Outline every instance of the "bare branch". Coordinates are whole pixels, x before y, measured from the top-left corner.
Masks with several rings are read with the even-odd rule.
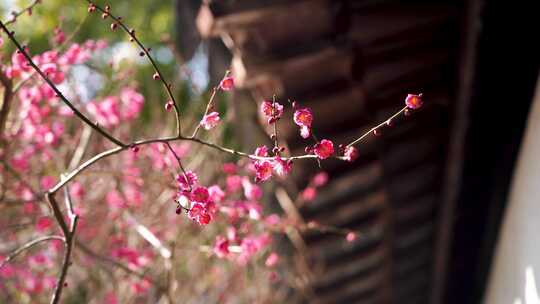
[[[66,186],[65,190],[66,192],[66,201],[68,216],[70,219],[70,227],[68,228],[59,209],[58,205],[54,197],[54,194],[48,194],[47,196],[53,208],[54,214],[56,219],[64,231],[65,241],[64,239],[65,251],[61,270],[56,285],[54,293],[51,299],[51,304],[55,304],[59,303],[67,275],[68,270],[71,264],[71,255],[74,243],[75,235],[79,216],[74,213],[72,203],[69,194],[69,190]]]
[[[12,80],[8,78],[5,74],[0,71],[0,83],[3,85],[4,89],[2,104],[0,108],[0,144],[5,140],[3,138],[5,125],[6,124],[8,115],[10,110],[11,101],[14,95],[13,86]]]
[[[41,0],[34,0],[32,3],[18,12],[12,12],[12,18],[5,23],[5,25],[9,25],[16,22],[17,18],[23,14],[27,12],[30,16],[32,13],[32,11],[35,6],[41,3]]]
[[[16,249],[5,258],[0,265],[0,269],[20,254],[26,250],[27,250],[43,242],[49,241],[52,240],[56,240],[65,241],[64,237],[52,235],[54,236],[46,236],[35,239],[26,243],[20,247]]]
[[[117,24],[130,36],[131,40],[135,42],[139,47],[144,54],[149,60],[154,69],[157,74],[167,93],[169,98],[173,101],[174,108],[176,116],[177,132],[177,136],[181,136],[181,127],[180,110],[179,105],[172,91],[172,84],[168,83],[160,69],[150,53],[150,49],[145,47],[140,40],[136,37],[135,32],[133,29],[127,27],[120,17],[111,14],[110,9],[108,10],[103,9],[102,7],[89,0],[84,0],[87,2],[98,10],[107,16],[111,17],[114,21]]]
[[[217,93],[218,89],[218,87],[214,87],[210,98],[207,104],[203,117],[206,116],[212,107],[213,106],[213,102]],[[191,136],[191,138],[195,138],[197,134],[200,129],[201,125],[202,124],[198,123],[195,128]]]
[[[361,136],[352,142],[347,145],[347,147],[353,146],[358,143],[371,134],[380,128],[386,125],[394,119],[406,111],[409,108],[406,106],[399,111],[394,114],[389,118],[372,128]]]

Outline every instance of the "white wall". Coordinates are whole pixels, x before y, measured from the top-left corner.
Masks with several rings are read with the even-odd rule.
[[[527,125],[523,142],[511,185],[509,200],[504,217],[501,231],[496,250],[494,262],[491,271],[484,302],[488,304],[540,304],[537,287],[540,282],[540,79],[539,79],[533,103]],[[512,102],[504,103],[500,106],[512,106]]]

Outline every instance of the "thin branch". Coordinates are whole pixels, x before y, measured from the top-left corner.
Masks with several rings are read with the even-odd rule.
[[[219,151],[242,157],[258,160],[272,160],[274,157],[262,157],[220,146],[197,138],[177,137],[163,137],[165,138],[160,138],[136,141],[127,146],[113,148],[98,154],[83,163],[69,174],[52,188],[48,190],[48,194],[57,192],[62,187],[72,180],[76,176],[100,160],[113,155],[117,154],[130,147],[141,146],[154,143],[165,143],[175,141],[189,141],[213,148]],[[311,159],[315,158],[318,156],[309,154],[310,155],[304,155],[288,157],[284,157],[283,160],[288,161],[288,160]],[[343,159],[340,157],[334,157],[337,159]]]
[[[43,242],[49,241],[52,240],[56,240],[65,241],[64,237],[52,235],[54,236],[46,236],[35,239],[26,243],[20,247],[16,249],[5,258],[0,265],[0,269],[20,254],[26,250],[27,250]]]
[[[9,39],[13,42],[20,53],[24,55],[29,64],[43,79],[53,90],[56,94],[74,113],[78,117],[95,130],[102,135],[112,142],[121,147],[126,146],[121,141],[113,136],[93,122],[86,116],[75,107],[63,94],[57,87],[48,77],[34,62],[30,56],[17,40],[15,38],[13,32],[8,30],[4,23],[0,20],[0,28],[5,31]]]
[[[41,0],[34,0],[31,4],[21,10],[22,11],[17,12],[13,12],[11,13],[12,17],[12,19],[8,20],[5,24],[6,26],[16,22],[17,18],[23,14],[27,12],[28,12],[29,15],[31,15],[33,9],[36,5],[41,3]]]
[[[186,171],[183,166],[180,158],[176,152],[172,147],[169,142],[165,142],[165,143],[177,161],[178,164],[181,170],[184,177],[185,181],[189,181]],[[191,185],[192,184],[188,183],[189,187],[189,191],[191,191]]]
[[[8,115],[10,110],[11,101],[14,95],[13,86],[12,80],[7,77],[1,70],[0,72],[0,82],[4,88],[3,99],[2,104],[0,110],[0,143],[4,141],[4,130],[7,120]]]
[[[66,226],[67,230],[63,229],[65,238],[64,243],[65,250],[61,270],[56,285],[55,290],[51,299],[51,304],[55,304],[59,303],[67,275],[68,270],[71,265],[71,255],[74,243],[78,220],[78,215],[74,213],[72,203],[69,194],[68,187],[65,188],[66,194],[66,205],[68,213],[68,217],[70,218],[70,227],[68,228],[64,221],[62,213],[57,213],[60,212],[57,202],[54,198],[54,194],[48,194],[47,196],[53,207],[54,214],[56,219],[62,227],[62,223]]]
[[[274,148],[279,149],[278,132],[277,124],[278,122],[277,114],[276,109],[276,97],[277,96],[273,95],[272,114],[273,120],[274,118],[273,124],[274,124],[273,128],[274,142]],[[279,152],[279,150],[277,150],[276,154],[280,153]]]
[[[84,155],[89,143],[91,137],[92,131],[91,127],[86,126],[85,127],[82,132],[80,140],[76,150],[75,151],[69,164],[68,169],[70,171],[74,170],[79,164],[81,162],[82,158]]]
[[[177,132],[177,136],[181,136],[181,129],[180,108],[178,103],[172,91],[172,84],[168,83],[167,82],[157,64],[153,58],[150,53],[150,49],[145,47],[142,43],[136,36],[134,30],[126,26],[120,17],[116,16],[111,13],[110,9],[106,10],[100,6],[89,0],[84,0],[88,3],[93,6],[99,11],[105,14],[113,19],[115,23],[119,25],[130,37],[139,47],[149,60],[155,71],[159,75],[159,79],[162,83],[167,93],[169,98],[173,101],[173,104],[176,116]]]
[[[147,144],[166,141],[175,140],[177,137],[168,138],[154,139],[136,142],[135,142],[128,146],[118,147],[99,153],[83,163],[75,169],[68,174],[58,183],[52,188],[48,190],[48,193],[52,194],[57,192],[58,190],[69,182],[75,177],[83,171],[98,161],[109,156],[117,154],[122,151],[127,149],[131,146],[132,147]]]
[[[217,95],[218,87],[214,87],[210,98],[207,104],[205,111],[201,120],[207,115],[211,108],[212,108],[215,97]],[[191,138],[195,138],[199,131],[201,127],[200,121],[196,126],[191,136]]]
[[[369,135],[374,132],[378,129],[386,125],[401,114],[406,110],[409,108],[406,106],[401,109],[401,110],[394,114],[389,118],[372,128],[357,139],[350,143],[345,147],[348,147],[353,146],[361,141]]]
[[[67,224],[64,219],[63,215],[57,202],[54,196],[54,193],[47,193],[46,196],[47,200],[49,203],[53,211],[53,214],[59,225],[63,233],[66,238],[70,235],[70,230]]]

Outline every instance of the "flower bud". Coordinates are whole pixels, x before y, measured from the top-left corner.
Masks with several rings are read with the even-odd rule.
[[[405,102],[406,106],[410,109],[417,109],[421,107],[423,105],[422,94],[417,95],[413,94],[408,94],[405,100]]]
[[[165,105],[165,107],[166,111],[170,111],[172,110],[174,106],[174,102],[172,100],[168,101]]]

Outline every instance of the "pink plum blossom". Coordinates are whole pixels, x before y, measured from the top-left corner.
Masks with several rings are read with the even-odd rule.
[[[320,159],[325,159],[331,156],[334,152],[334,146],[332,141],[325,139],[323,139],[320,143],[316,144],[314,148],[315,155]]]
[[[209,130],[215,127],[216,127],[220,120],[219,113],[217,112],[212,112],[204,116],[200,123],[202,127],[206,130]]]

